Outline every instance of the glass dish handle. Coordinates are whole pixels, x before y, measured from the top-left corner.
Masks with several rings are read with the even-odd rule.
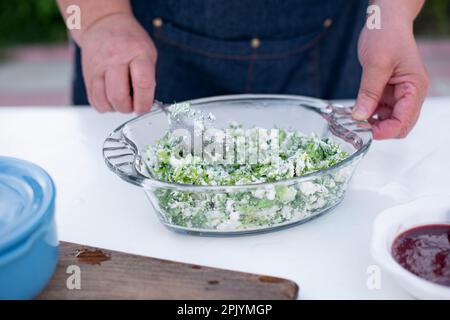
[[[346,106],[335,104],[330,104],[327,109],[331,111],[331,112],[322,113],[329,123],[330,129],[335,135],[350,143],[357,148],[359,148],[364,144],[371,140],[372,132],[371,125],[366,121],[354,120],[352,116],[353,106]]]

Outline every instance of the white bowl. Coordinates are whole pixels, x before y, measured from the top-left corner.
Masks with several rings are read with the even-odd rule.
[[[446,196],[429,196],[418,199],[403,205],[398,206],[385,210],[379,214],[374,223],[371,245],[371,252],[373,257],[383,270],[391,274],[398,283],[402,287],[413,296],[420,299],[446,299],[450,300],[450,287],[439,285],[423,279],[410,272],[401,266],[393,257],[391,251],[393,242],[399,234],[412,228],[423,225],[434,224],[450,224],[450,195]]]

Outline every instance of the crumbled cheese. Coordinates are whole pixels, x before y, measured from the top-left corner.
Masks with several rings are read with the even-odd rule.
[[[169,223],[181,226],[200,229],[228,231],[253,228],[263,228],[291,221],[304,219],[333,205],[341,198],[352,171],[352,167],[344,167],[331,173],[314,177],[307,181],[279,183],[275,186],[268,183],[299,177],[309,173],[327,168],[345,159],[347,155],[340,147],[328,138],[321,139],[316,136],[306,136],[297,131],[279,130],[278,148],[261,138],[274,139],[271,130],[256,128],[245,130],[239,124],[232,124],[226,136],[235,138],[236,144],[226,143],[225,148],[226,159],[222,162],[215,161],[219,157],[209,154],[207,160],[200,155],[187,152],[180,143],[179,138],[168,132],[154,145],[149,146],[144,152],[144,159],[151,175],[157,179],[169,182],[194,185],[215,185],[225,187],[221,192],[191,192],[168,188],[156,188],[154,193],[159,202],[159,206],[164,217]],[[237,158],[235,152],[238,147],[246,148],[247,154],[244,162],[232,162]],[[265,186],[256,186],[250,189],[233,189],[226,186],[249,184],[266,182]],[[176,112],[187,112],[182,104]]]

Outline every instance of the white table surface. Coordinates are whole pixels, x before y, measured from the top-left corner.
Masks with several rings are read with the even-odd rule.
[[[381,290],[369,290],[366,285],[368,266],[375,264],[368,252],[372,222],[381,210],[425,194],[450,193],[450,97],[427,99],[421,117],[414,131],[404,140],[375,142],[357,170],[345,199],[340,206],[330,213],[303,225],[273,233],[229,238],[218,238],[191,236],[175,233],[165,228],[159,221],[144,193],[137,187],[126,183],[109,171],[103,161],[101,151],[103,140],[115,128],[132,116],[117,114],[98,114],[89,108],[49,107],[0,107],[0,155],[18,157],[37,163],[47,170],[54,179],[57,189],[57,204],[56,213],[59,238],[63,240],[148,256],[236,270],[284,277],[295,281],[300,285],[300,299],[398,299],[411,298],[385,273],[381,273]]]

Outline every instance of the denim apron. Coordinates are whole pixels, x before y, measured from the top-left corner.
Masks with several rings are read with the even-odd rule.
[[[133,12],[144,28],[148,31],[158,50],[158,60],[156,68],[156,99],[167,102],[217,95],[243,93],[264,93],[297,94],[328,99],[355,98],[359,85],[361,70],[357,57],[357,40],[366,16],[367,0],[150,0],[131,0]],[[80,52],[77,47],[73,99],[74,104],[88,104],[80,67]]]

